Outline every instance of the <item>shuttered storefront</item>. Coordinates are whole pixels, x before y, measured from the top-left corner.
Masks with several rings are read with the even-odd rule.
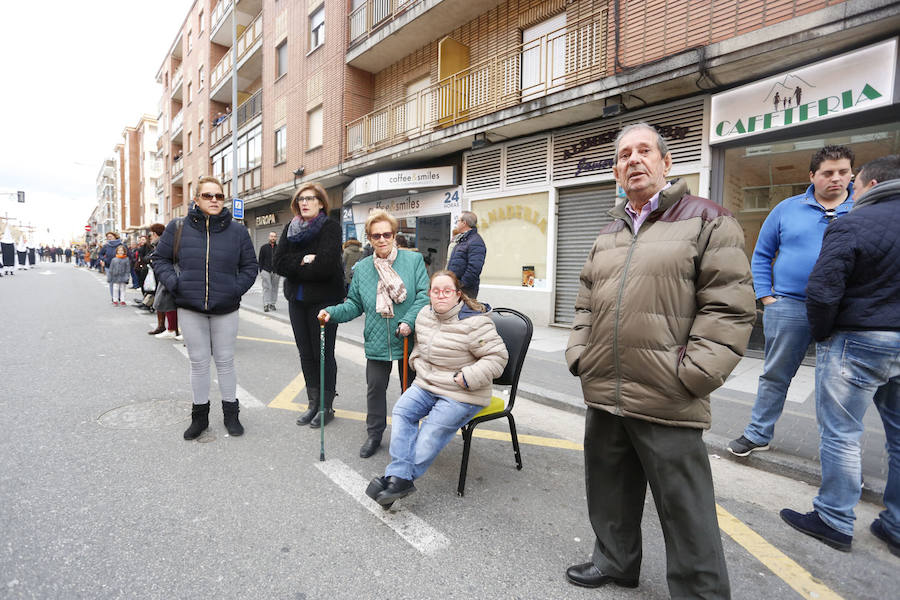
[[[601,228],[612,220],[607,212],[615,205],[616,184],[603,184],[591,186],[563,189],[559,190],[556,268],[556,287],[554,321],[559,324],[571,324],[574,318],[574,305],[579,286],[579,276],[587,256]]]

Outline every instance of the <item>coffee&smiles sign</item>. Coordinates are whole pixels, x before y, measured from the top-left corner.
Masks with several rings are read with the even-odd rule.
[[[893,104],[897,62],[897,37],[883,42],[714,95],[711,101],[710,143],[715,144],[824,119]]]

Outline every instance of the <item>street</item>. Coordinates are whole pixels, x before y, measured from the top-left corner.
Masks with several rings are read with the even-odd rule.
[[[195,597],[315,599],[322,598],[667,598],[664,543],[652,498],[647,495],[644,522],[644,560],[639,589],[582,590],[564,581],[565,567],[588,560],[594,545],[584,498],[583,416],[519,397],[514,406],[525,469],[517,472],[504,421],[478,426],[488,434],[474,439],[465,496],[455,494],[463,442],[457,436],[416,484],[418,491],[385,512],[363,494],[367,482],[387,465],[390,426],[381,449],[368,460],[357,455],[365,436],[365,360],[361,346],[339,339],[337,418],[325,428],[325,462],[319,462],[320,432],[293,423],[307,396],[289,324],[255,311],[241,309],[236,358],[244,437],[231,439],[224,430],[217,386],[212,385],[210,429],[193,443],[181,439],[190,415],[189,367],[183,343],[146,336],[156,317],[132,307],[111,306],[105,276],[66,264],[38,263],[37,268],[0,280],[2,409],[4,434],[0,440],[0,598],[180,598]],[[867,529],[882,507],[865,501],[859,504],[852,552],[845,555],[791,529],[778,518],[780,508],[810,511],[815,486],[710,454],[733,598],[815,598],[880,599],[894,597],[900,578],[897,559]],[[393,376],[387,397],[391,406],[401,391]],[[288,311],[282,296],[278,313]]]

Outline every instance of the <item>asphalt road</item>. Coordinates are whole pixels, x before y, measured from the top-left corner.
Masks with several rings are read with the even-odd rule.
[[[133,308],[111,307],[105,283],[97,274],[62,264],[45,265],[0,281],[0,408],[4,435],[0,437],[0,597],[5,598],[457,598],[667,598],[664,545],[652,499],[648,493],[644,522],[644,562],[640,589],[582,590],[564,582],[565,567],[589,559],[593,541],[584,499],[581,417],[520,399],[516,406],[525,469],[517,472],[508,440],[475,439],[465,497],[455,495],[462,442],[454,439],[417,486],[419,491],[386,513],[363,496],[364,483],[381,472],[389,459],[385,448],[368,460],[357,455],[364,438],[364,360],[359,346],[339,342],[339,418],[326,428],[326,462],[319,462],[319,431],[296,427],[299,362],[287,324],[242,310],[236,361],[246,435],[231,439],[224,430],[214,384],[210,431],[193,443],[181,439],[190,411],[188,368],[182,344],[145,335],[156,319]],[[782,506],[807,511],[815,490],[807,484],[712,456],[723,537],[734,598],[894,598],[900,579],[899,563],[867,529],[880,507],[860,503],[853,553],[840,553],[789,529],[776,515]],[[393,381],[388,396],[392,404],[400,390]],[[504,425],[483,427],[504,433]]]

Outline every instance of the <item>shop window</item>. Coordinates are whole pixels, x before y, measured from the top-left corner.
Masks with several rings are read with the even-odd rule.
[[[504,198],[472,201],[472,210],[478,218],[477,228],[488,249],[488,254],[481,276],[481,284],[538,287],[547,288],[548,196],[545,192]]]

